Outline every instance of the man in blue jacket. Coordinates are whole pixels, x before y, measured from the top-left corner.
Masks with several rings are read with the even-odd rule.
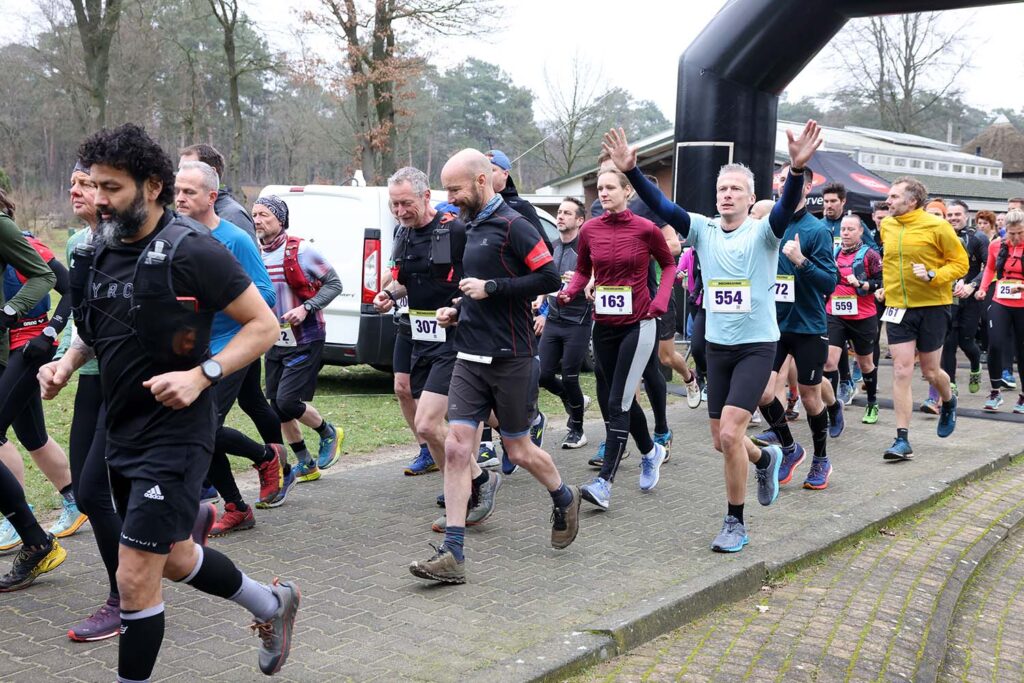
[[[831,433],[837,437],[843,421],[839,402],[827,412],[820,393],[824,367],[828,352],[827,322],[825,301],[838,284],[838,272],[833,255],[832,238],[829,229],[806,210],[806,197],[812,186],[813,174],[809,169],[804,172],[803,196],[782,238],[775,289],[776,313],[781,336],[777,344],[774,370],[759,404],[760,411],[770,426],[770,431],[760,436],[762,440],[778,441],[784,456],[779,473],[779,484],[789,483],[795,469],[804,460],[804,450],[793,438],[785,417],[785,408],[776,396],[774,390],[778,373],[789,354],[796,362],[799,394],[805,408],[814,446],[814,460],[803,487],[818,490],[826,488],[832,468],[826,453],[830,416],[839,428]]]

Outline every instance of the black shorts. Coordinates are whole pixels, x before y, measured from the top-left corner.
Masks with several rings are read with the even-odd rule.
[[[230,411],[238,397],[247,374],[250,368],[247,366],[221,379],[213,388],[214,402],[217,413],[217,421],[218,427],[223,426],[227,415]]]
[[[411,370],[412,344],[411,334],[409,335],[398,332],[395,337],[393,352],[393,372],[397,374],[410,374]]]
[[[669,304],[668,309],[665,314],[657,318],[657,339],[660,341],[674,339],[677,325],[674,296],[669,298]]]
[[[211,460],[211,452],[202,446],[192,445],[159,446],[142,450],[124,448],[108,443],[106,457],[112,497],[117,511],[123,521],[120,543],[132,548],[158,554],[168,554],[173,544],[189,538],[198,510],[201,488]]]
[[[847,342],[852,343],[855,353],[860,356],[867,356],[873,353],[878,330],[878,322],[876,316],[860,319],[852,319],[844,317],[828,315],[828,330],[829,346],[845,349]]]
[[[783,332],[777,345],[773,366],[773,371],[778,372],[784,363],[787,355],[792,355],[796,364],[798,385],[812,386],[820,383],[823,377],[823,369],[827,359],[829,342],[828,337],[824,335]]]
[[[324,341],[320,340],[306,344],[302,344],[295,347],[272,347],[266,354],[265,360],[266,368],[266,395],[269,400],[277,399],[281,400],[294,399],[305,401],[311,401],[315,394]]]
[[[760,401],[771,374],[776,351],[776,342],[763,342],[734,345],[723,345],[707,342],[707,364],[708,414],[711,419],[719,419],[726,405],[737,407],[752,414]]]
[[[415,360],[410,373],[411,395],[417,400],[424,391],[441,395],[448,395],[455,362],[455,355],[441,355],[432,357],[420,357]]]
[[[933,352],[942,348],[946,338],[950,323],[951,314],[949,305],[939,305],[907,309],[900,323],[886,322],[886,331],[888,345],[892,345],[911,342],[916,342],[916,348],[919,352],[926,353]]]
[[[528,434],[537,410],[539,379],[539,361],[536,357],[496,358],[489,364],[480,363],[456,358],[448,396],[448,414],[450,423],[459,423],[477,426],[487,419],[492,408],[500,425],[500,434],[510,438],[516,438]]]

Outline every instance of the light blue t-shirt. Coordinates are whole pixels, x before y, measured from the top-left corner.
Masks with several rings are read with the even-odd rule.
[[[706,341],[722,345],[733,345],[778,341],[780,334],[776,319],[775,290],[779,251],[781,240],[773,233],[768,218],[757,220],[748,217],[741,226],[732,231],[726,232],[714,221],[700,214],[689,213],[691,224],[689,237],[699,258],[702,271],[706,317]],[[741,313],[712,313],[712,298],[709,292],[713,280],[750,280],[750,311]]]
[[[276,302],[275,292],[259,251],[247,233],[228,221],[221,219],[217,228],[211,231],[211,235],[220,242],[232,253],[256,286],[267,305],[272,308]],[[210,345],[212,354],[217,354],[224,348],[241,328],[239,324],[223,312],[219,312],[214,315],[212,324]]]

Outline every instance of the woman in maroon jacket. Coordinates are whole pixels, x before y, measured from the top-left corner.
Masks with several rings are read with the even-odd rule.
[[[595,481],[581,487],[581,497],[603,509],[608,509],[612,483],[631,433],[642,455],[640,489],[646,491],[653,489],[658,481],[660,467],[665,457],[665,449],[653,442],[644,413],[635,399],[635,393],[645,367],[656,360],[656,318],[667,310],[676,266],[661,230],[648,220],[637,216],[626,208],[630,187],[625,175],[615,169],[600,173],[598,180],[598,197],[606,213],[585,223],[581,229],[576,274],[558,298],[569,302],[589,282],[592,272],[595,280],[595,297],[593,343],[596,360],[597,392],[607,429],[605,457],[601,471]],[[652,257],[660,264],[663,273],[657,294],[652,302],[647,284],[648,265]]]

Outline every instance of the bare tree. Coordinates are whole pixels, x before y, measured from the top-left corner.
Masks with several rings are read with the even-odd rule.
[[[545,163],[551,171],[559,175],[571,174],[578,164],[582,155],[587,154],[587,161],[592,163],[595,144],[606,129],[606,118],[601,109],[601,105],[611,90],[602,84],[601,74],[577,55],[572,61],[565,83],[545,73],[547,100],[541,109],[547,120],[545,127],[551,131],[548,136],[548,143],[543,147]]]
[[[106,121],[107,89],[109,77],[110,63],[109,57],[111,42],[116,32],[122,5],[120,0],[72,0],[78,29],[84,52],[84,60],[89,82],[89,116],[91,125],[97,129],[103,127]]]
[[[832,51],[834,66],[845,89],[876,108],[885,127],[902,132],[918,132],[930,109],[946,97],[958,94],[957,80],[969,65],[970,55],[966,48],[967,41],[961,30],[944,27],[940,12],[876,17],[851,22],[833,44]]]

